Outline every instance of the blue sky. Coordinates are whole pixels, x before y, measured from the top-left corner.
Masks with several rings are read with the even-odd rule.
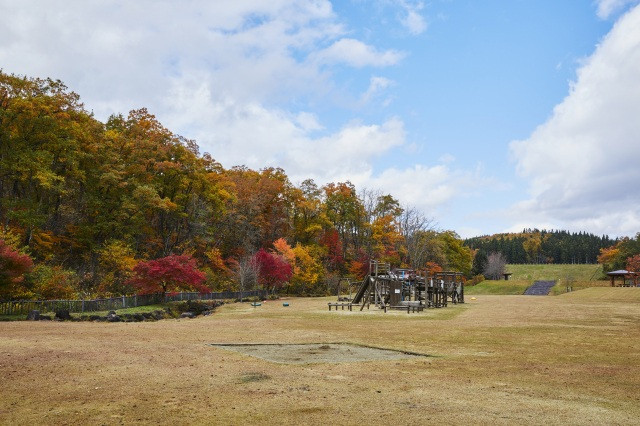
[[[171,130],[196,141],[226,167],[241,164],[254,168],[282,166],[295,184],[310,176],[320,183],[351,180],[357,187],[389,193],[435,219],[441,228],[454,229],[464,237],[534,227],[558,228],[622,236],[640,232],[640,119],[640,8],[634,0],[507,1],[321,0],[249,0],[229,2],[73,1],[0,0],[0,66],[7,72],[60,79],[81,95],[87,108],[103,121],[111,114],[145,106]]]

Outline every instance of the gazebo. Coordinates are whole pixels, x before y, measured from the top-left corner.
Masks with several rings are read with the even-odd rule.
[[[636,272],[624,270],[618,270],[612,271],[607,273],[611,280],[611,287],[615,286],[615,279],[621,277],[622,279],[622,286],[638,286],[638,277],[640,274]]]

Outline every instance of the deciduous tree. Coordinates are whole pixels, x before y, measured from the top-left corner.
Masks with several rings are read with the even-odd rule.
[[[499,280],[505,272],[506,262],[506,257],[501,253],[497,253],[495,252],[490,254],[487,259],[487,264],[485,268],[484,275],[487,279],[495,280]]]
[[[640,273],[640,254],[636,255],[628,258],[627,257],[626,268],[628,271]]]
[[[33,261],[28,255],[20,253],[4,242],[4,240],[0,240],[0,297],[10,297],[13,286],[23,281],[24,275],[32,269],[33,265]]]
[[[259,268],[259,275],[258,282],[266,289],[272,291],[280,287],[291,279],[292,275],[292,267],[281,257],[275,254],[270,253],[263,249],[260,249],[255,256],[255,261]]]
[[[185,255],[170,255],[162,258],[138,263],[133,270],[133,275],[129,282],[143,294],[183,290],[196,290],[202,292],[207,292],[208,288],[202,283],[205,281],[205,275],[197,268],[195,260],[189,256]]]

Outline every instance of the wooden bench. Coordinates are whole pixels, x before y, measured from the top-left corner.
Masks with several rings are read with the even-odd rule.
[[[352,304],[350,303],[333,303],[329,302],[328,304],[329,310],[330,312],[333,306],[337,312],[339,306],[340,307],[344,310],[345,306],[349,308],[347,309],[350,311],[352,311]]]
[[[406,310],[408,314],[409,313],[414,312],[421,312],[425,309],[423,305],[400,305],[388,306],[384,305],[384,310],[386,314],[387,309],[400,310]]]

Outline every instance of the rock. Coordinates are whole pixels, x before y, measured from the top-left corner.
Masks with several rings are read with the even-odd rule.
[[[194,318],[196,317],[195,313],[191,312],[185,312],[180,315],[180,318]]]
[[[55,311],[55,318],[63,321],[66,320],[71,320],[71,316],[69,310],[64,309],[60,309]]]
[[[49,316],[45,315],[40,315],[39,318],[40,321],[50,321],[53,319]]]
[[[201,313],[203,314],[201,315],[206,316],[211,315],[213,312],[211,310],[207,310]]]
[[[107,316],[112,315],[116,315],[116,311],[112,310],[108,312],[107,315]]]
[[[109,322],[119,322],[123,320],[117,315],[116,315],[114,311],[110,311],[107,315],[106,320]]]
[[[38,310],[33,310],[29,312],[27,316],[27,320],[34,321],[36,321],[40,319],[40,311]]]
[[[102,318],[98,315],[90,315],[89,318],[90,321],[98,321]]]

